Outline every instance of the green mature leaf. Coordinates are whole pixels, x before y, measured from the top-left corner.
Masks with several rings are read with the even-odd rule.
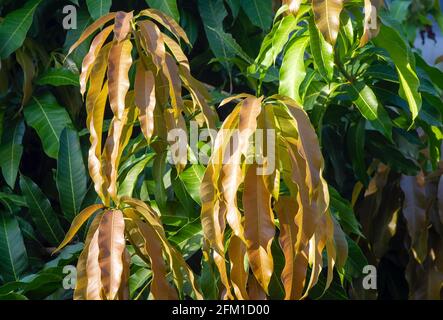
[[[228,5],[230,8],[232,15],[234,19],[238,16],[240,9],[241,5],[240,1],[242,0],[225,0]]]
[[[205,171],[205,167],[201,165],[193,165],[182,172],[179,176],[180,179],[183,183],[187,191],[194,201],[201,205],[200,188]]]
[[[21,207],[26,207],[27,205],[23,197],[18,195],[0,192],[0,202],[3,201],[7,201],[11,203],[16,206]]]
[[[25,39],[27,33],[32,23],[34,12],[42,0],[29,0],[23,7],[8,14],[0,25],[0,58],[3,59],[7,58],[8,56],[22,45]]]
[[[28,259],[26,250],[20,228],[16,218],[12,215],[9,215],[4,213],[0,213],[0,274],[5,281],[17,281],[28,266]]]
[[[389,139],[392,140],[392,124],[390,119],[387,113],[384,109],[379,103],[376,96],[370,87],[362,82],[355,83],[351,83],[344,88],[347,88],[351,97],[355,104],[362,114],[366,119],[370,120],[374,127],[382,133]]]
[[[132,197],[133,192],[137,182],[138,177],[152,159],[154,158],[155,154],[149,154],[141,160],[134,165],[128,172],[119,187],[118,195],[123,196]]]
[[[420,92],[419,93],[420,81],[415,70],[415,59],[410,47],[406,40],[401,35],[396,27],[396,24],[385,17],[382,17],[383,24],[381,26],[379,35],[373,40],[376,45],[386,50],[389,54],[395,65],[398,75],[399,75],[400,85],[399,95],[408,102],[412,116],[412,120],[415,120],[419,113],[422,103],[422,98]]]
[[[272,0],[241,0],[240,2],[242,8],[247,15],[252,24],[260,28],[265,31],[269,29],[272,23],[273,17],[272,4]]]
[[[50,94],[45,94],[44,96],[38,97],[33,97],[29,105],[24,109],[24,113],[27,124],[34,128],[37,132],[42,142],[45,153],[50,157],[56,159],[59,148],[59,140],[60,134],[65,127],[72,126],[71,120],[66,110],[58,104],[54,97]]]
[[[325,41],[324,37],[319,31],[316,26],[314,20],[311,18],[309,21],[309,27],[308,27],[310,38],[310,47],[314,62],[319,72],[322,77],[329,81],[333,78],[334,70],[334,53],[332,45]]]
[[[353,211],[351,204],[346,199],[342,198],[340,194],[333,187],[329,187],[330,199],[330,206],[332,212],[346,232],[355,234],[361,236],[363,236],[361,232],[361,227]]]
[[[81,148],[77,132],[74,130],[66,127],[62,132],[60,138],[60,148],[58,153],[57,166],[57,174],[56,179],[60,202],[63,213],[70,223],[80,211],[82,202],[87,190],[87,179],[85,167],[82,156]]]
[[[159,208],[163,209],[166,207],[167,197],[166,190],[164,182],[164,177],[166,169],[166,159],[167,155],[165,151],[164,153],[156,156],[154,160],[152,171],[153,176],[155,183],[155,199]]]
[[[288,41],[290,34],[297,29],[297,25],[301,17],[311,8],[308,6],[301,6],[299,13],[295,16],[291,14],[284,17],[282,19],[275,23],[272,29],[266,36],[262,43],[259,53],[255,61],[255,64],[250,71],[251,73],[255,73],[255,68],[259,66],[263,67],[266,69],[272,66]]]
[[[194,217],[198,215],[198,210],[196,210],[196,205],[193,199],[189,195],[182,181],[178,176],[177,171],[173,169],[171,172],[171,181],[172,187],[178,203],[178,205],[184,209],[187,217]]]
[[[70,85],[78,87],[79,85],[79,76],[67,69],[54,68],[47,71],[39,77],[35,82],[39,85],[50,85],[58,87],[59,86],[63,86]]]
[[[302,106],[302,101],[299,89],[306,75],[306,70],[304,56],[306,48],[309,42],[309,37],[305,36],[304,37],[296,38],[288,44],[288,48],[286,49],[280,72],[280,80],[279,93],[287,96],[293,99]]]
[[[130,297],[135,300],[135,294],[136,294],[138,289],[139,289],[144,285],[145,285],[148,280],[152,277],[152,271],[148,269],[144,268],[139,268],[136,272],[132,273],[129,279],[129,283]]]
[[[63,240],[64,232],[54,211],[53,210],[49,201],[36,184],[30,179],[22,175],[20,178],[20,187],[29,208],[29,212],[35,224],[40,232],[51,245],[56,246]]]
[[[168,240],[179,248],[185,259],[187,259],[200,249],[202,245],[203,233],[200,218],[195,219],[195,220],[188,223],[181,228],[176,232],[168,237]]]
[[[29,299],[25,296],[24,295],[12,292],[4,294],[0,294],[0,300],[27,300]]]
[[[211,50],[215,56],[227,70],[231,70],[231,60],[237,55],[247,61],[251,60],[230,34],[225,33],[223,30],[223,21],[227,15],[226,9],[222,0],[199,0],[198,3],[200,14],[203,21],[206,34]]]
[[[347,279],[357,278],[361,276],[363,269],[368,263],[367,259],[361,250],[357,243],[356,243],[350,238],[347,235],[346,238],[348,245],[348,257],[344,269],[344,274]]]
[[[351,124],[347,135],[347,143],[354,171],[359,180],[367,187],[369,180],[367,172],[367,167],[365,161],[365,154],[364,150],[365,144],[365,125],[366,121],[362,118],[359,122]]]
[[[90,14],[93,19],[96,20],[102,16],[108,13],[109,13],[112,4],[112,0],[86,0],[87,7]]]
[[[179,12],[177,6],[177,1],[175,0],[146,0],[146,1],[149,6],[153,8],[161,11],[175,19],[178,23],[180,21],[180,17]]]
[[[14,189],[15,184],[18,170],[23,151],[22,141],[25,130],[25,126],[22,120],[17,123],[15,121],[11,124],[7,124],[1,140],[0,153],[0,163],[2,171],[3,176],[7,184],[13,189]]]

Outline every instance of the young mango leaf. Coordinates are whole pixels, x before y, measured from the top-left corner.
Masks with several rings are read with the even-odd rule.
[[[7,58],[8,56],[22,45],[33,20],[33,16],[36,9],[41,2],[41,0],[30,0],[21,8],[9,13],[0,24],[0,58],[3,59]]]
[[[312,5],[315,18],[315,22],[317,27],[323,35],[325,39],[329,44],[334,45],[337,39],[338,34],[339,30],[340,18],[340,14],[343,8],[344,0],[312,0]]]
[[[18,281],[23,272],[28,268],[28,258],[21,231],[16,217],[2,212],[0,215],[0,275],[5,282],[14,281]]]
[[[25,130],[25,126],[23,120],[16,123],[12,122],[11,124],[7,124],[1,140],[0,153],[0,160],[2,172],[4,178],[7,184],[13,189],[15,185],[18,170],[21,158],[23,151],[22,141]]]
[[[24,113],[27,124],[34,128],[41,139],[45,153],[50,157],[56,159],[58,154],[60,139],[60,135],[63,129],[68,126],[72,126],[72,123],[68,113],[65,109],[58,104],[55,98],[52,94],[48,93],[40,97],[33,97],[31,103],[24,109]]]
[[[87,7],[90,14],[93,19],[96,20],[108,13],[112,4],[112,0],[86,0]]]
[[[79,76],[67,69],[54,68],[49,70],[44,73],[36,80],[36,84],[41,85],[49,85],[57,87],[60,86],[65,86],[69,85],[79,87]]]
[[[60,148],[58,153],[56,182],[59,193],[59,197],[63,214],[70,223],[80,211],[82,202],[87,190],[87,179],[85,167],[82,156],[81,148],[77,132],[74,129],[66,128],[62,132],[60,138]]]
[[[104,293],[108,299],[113,300],[115,297],[120,287],[124,268],[122,258],[125,248],[125,225],[122,212],[118,210],[106,212],[102,218],[98,230],[98,235],[97,240],[99,253],[98,257],[98,261],[101,271],[101,282],[103,287]]]
[[[248,17],[252,24],[260,28],[264,31],[267,31],[270,27],[272,23],[273,17],[272,4],[272,0],[240,0],[241,7]]]
[[[175,21],[179,22],[180,20],[180,16],[179,11],[177,5],[177,0],[146,0],[147,4],[152,8],[159,10],[171,17],[174,18]]]
[[[36,184],[29,178],[22,175],[20,178],[20,187],[24,196],[29,209],[29,212],[37,228],[40,232],[51,245],[57,246],[63,240],[64,232],[54,211],[53,210],[49,201]]]

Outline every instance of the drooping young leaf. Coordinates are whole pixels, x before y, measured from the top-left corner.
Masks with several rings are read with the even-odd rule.
[[[112,0],[86,0],[87,7],[90,14],[93,19],[96,20],[108,13],[112,4]]]
[[[27,203],[29,210],[29,212],[37,228],[40,232],[51,245],[57,246],[63,240],[64,232],[54,211],[49,201],[36,184],[30,179],[22,175],[20,178],[20,187]]]
[[[245,237],[247,245],[247,252],[253,274],[263,289],[267,292],[269,284],[273,271],[273,259],[271,251],[271,244],[275,234],[274,217],[271,207],[271,194],[267,188],[264,176],[257,175],[257,166],[253,165],[248,168],[245,179],[245,183],[243,197],[243,202],[245,217]]]
[[[141,129],[145,137],[148,141],[151,139],[154,129],[154,109],[156,105],[155,88],[155,81],[154,74],[149,70],[145,70],[142,61],[138,61],[137,68],[135,83],[135,103],[139,110],[139,118]]]
[[[5,282],[14,281],[18,281],[28,265],[28,258],[21,231],[16,217],[2,212],[0,215],[0,254],[2,258],[0,260],[0,275]]]
[[[104,207],[103,204],[95,204],[88,207],[83,210],[78,214],[76,216],[73,220],[70,228],[66,234],[65,238],[60,244],[54,251],[53,253],[54,253],[59,251],[68,244],[77,233],[84,223],[96,212]]]
[[[87,190],[86,184],[87,180],[85,167],[82,156],[81,148],[77,132],[74,130],[66,127],[62,132],[60,138],[60,147],[57,160],[57,172],[56,181],[61,205],[64,215],[69,222],[73,220],[76,215],[80,212],[82,202]]]
[[[72,126],[71,120],[66,110],[58,104],[55,98],[49,93],[48,93],[40,97],[33,97],[29,105],[24,109],[24,113],[27,124],[34,128],[41,139],[45,153],[50,157],[56,159],[58,154],[60,139],[60,134],[63,129],[68,126]]]
[[[146,1],[150,7],[158,10],[175,19],[175,21],[179,22],[180,20],[180,16],[179,11],[177,5],[177,0],[146,0]]]
[[[25,39],[27,33],[32,23],[35,10],[41,2],[41,0],[29,0],[23,7],[8,14],[0,24],[0,58],[3,59],[7,58],[8,56],[22,45]]]
[[[128,75],[129,70],[132,63],[132,59],[131,55],[132,45],[130,41],[126,40],[112,46],[109,55],[108,77],[109,85],[109,99],[111,108],[114,114],[117,118],[121,118],[125,107],[125,99],[130,85]]]
[[[123,269],[122,257],[125,247],[125,225],[122,212],[118,210],[106,212],[103,216],[98,229],[98,244],[99,252],[98,261],[101,272],[101,280],[103,287],[104,293],[108,299],[113,300],[117,293],[120,286]]]
[[[7,184],[13,189],[15,185],[17,174],[21,158],[23,151],[22,141],[25,130],[25,126],[23,120],[18,122],[14,122],[7,124],[1,140],[0,153],[0,163],[2,171],[3,176]]]
[[[312,0],[313,10],[317,27],[323,35],[325,39],[329,44],[334,45],[337,39],[338,34],[339,30],[340,18],[340,14],[343,8],[343,0]]]

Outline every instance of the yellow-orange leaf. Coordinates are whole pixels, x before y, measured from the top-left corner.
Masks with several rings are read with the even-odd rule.
[[[103,216],[99,228],[98,240],[99,252],[98,260],[101,272],[101,280],[103,287],[104,293],[107,299],[112,300],[115,298],[120,286],[123,269],[122,256],[125,249],[125,224],[121,210],[107,211]]]
[[[161,11],[153,9],[147,9],[140,12],[140,15],[143,15],[148,17],[154,20],[162,25],[172,33],[177,39],[177,40],[182,39],[190,46],[190,42],[186,34],[186,33],[173,19],[166,15],[161,12]]]
[[[145,69],[141,61],[138,61],[135,82],[135,103],[139,110],[139,119],[142,132],[147,140],[150,141],[153,133],[154,127],[154,109],[156,105],[155,86],[155,79],[152,71]]]
[[[85,30],[80,37],[70,48],[67,55],[71,54],[73,50],[74,50],[82,43],[93,34],[96,30],[109,21],[115,18],[116,14],[117,13],[108,13],[98,19],[85,29]]]
[[[66,234],[65,238],[62,242],[53,252],[53,254],[60,250],[69,243],[76,234],[83,224],[97,211],[103,208],[105,206],[102,204],[95,204],[86,208],[77,215],[73,220],[70,228]]]
[[[131,229],[130,232],[131,239],[146,253],[151,263],[151,269],[153,274],[151,286],[151,292],[154,298],[160,300],[173,300],[178,298],[177,293],[170,285],[167,278],[167,268],[163,256],[162,243],[154,229],[147,224],[132,216],[131,220],[135,225],[137,229]]]
[[[131,54],[132,48],[132,44],[130,40],[126,40],[118,43],[114,43],[109,54],[108,71],[109,93],[110,106],[115,116],[121,120],[125,106],[125,100],[130,84],[128,74],[130,68],[132,64],[132,58]]]
[[[87,266],[87,262],[89,251],[90,244],[93,237],[98,229],[103,213],[99,213],[94,219],[91,224],[85,241],[85,245],[83,250],[79,257],[77,265],[77,278],[76,285],[74,293],[74,300],[88,300],[88,287]]]
[[[294,198],[286,197],[280,197],[275,209],[279,218],[280,228],[279,242],[284,254],[285,260],[285,265],[281,275],[281,279],[285,289],[285,299],[288,300],[300,299],[302,295],[305,282],[308,260],[307,261],[306,250],[296,254],[295,245],[297,237],[298,228],[295,222],[295,216],[298,210],[298,205]]]
[[[271,250],[271,246],[275,233],[274,217],[271,205],[271,194],[266,185],[265,177],[257,174],[257,170],[258,166],[254,164],[249,167],[245,177],[243,197],[243,203],[245,219],[245,237],[247,244],[247,252],[251,268],[253,273],[260,285],[267,294],[268,287],[273,271],[273,259]]]
[[[165,53],[166,55],[164,40],[164,36],[156,25],[152,22],[147,20],[148,21],[142,21],[138,23],[147,53],[151,56],[153,62],[157,69],[157,72],[161,71],[163,66],[165,62]]]
[[[104,43],[113,29],[112,25],[106,28],[97,35],[93,40],[90,47],[88,54],[84,58],[82,64],[82,71],[80,75],[80,91],[83,97],[86,90],[87,82],[89,78],[92,68],[96,60],[98,54],[103,46]]]
[[[230,240],[229,249],[229,258],[231,262],[231,271],[230,273],[232,285],[237,299],[243,300],[247,300],[249,299],[247,291],[248,272],[245,269],[245,263],[246,247],[243,241],[237,236],[233,235]]]
[[[343,0],[312,0],[312,4],[315,18],[315,22],[318,28],[323,35],[326,41],[333,45],[335,44],[338,34],[339,30],[340,18],[340,14],[343,8]]]

